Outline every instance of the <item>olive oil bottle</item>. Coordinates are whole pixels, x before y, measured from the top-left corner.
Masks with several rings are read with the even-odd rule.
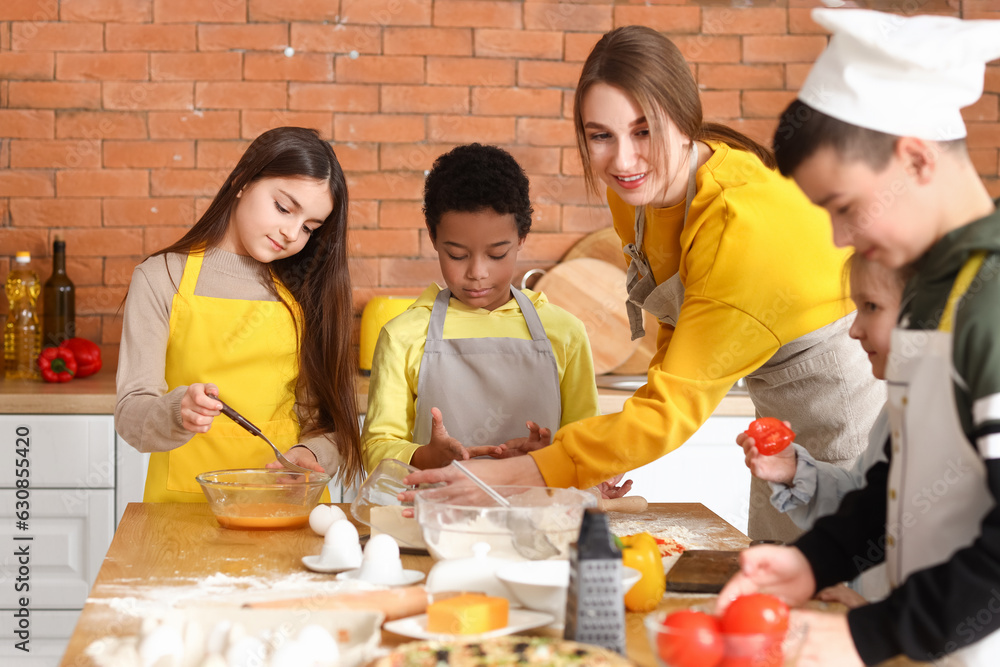
[[[65,241],[57,234],[53,243],[53,264],[52,273],[43,286],[42,322],[43,338],[43,347],[58,346],[67,339],[75,337],[75,286],[66,273],[66,252]]]

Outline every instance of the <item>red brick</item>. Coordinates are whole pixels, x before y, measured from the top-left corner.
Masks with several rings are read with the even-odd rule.
[[[985,90],[989,92],[1000,92],[1000,65],[994,65],[986,67],[985,80]]]
[[[242,54],[238,53],[152,53],[150,57],[150,71],[152,80],[185,80],[189,81],[222,80],[242,80]]]
[[[245,152],[246,148],[250,145],[250,141],[245,140],[235,141],[223,141],[201,140],[197,142],[196,165],[198,169],[221,169],[231,171]]]
[[[361,83],[423,83],[424,58],[417,56],[368,56],[362,55],[353,59],[347,56],[337,56],[335,61],[336,71],[336,80],[340,82]]]
[[[54,58],[52,53],[36,52],[0,52],[0,78],[11,80],[50,80],[54,78]]]
[[[531,31],[495,29],[480,29],[475,31],[474,40],[476,57],[508,57],[549,59],[556,60],[562,58],[563,45],[562,32],[537,30]]]
[[[962,110],[962,116],[966,122],[977,121],[998,121],[998,95],[986,94],[978,100],[978,101]]]
[[[283,108],[287,107],[287,84],[280,82],[269,83],[263,82],[195,82],[195,99],[197,108],[210,109],[260,109]]]
[[[348,216],[348,229],[364,229],[375,228],[377,225],[379,202],[374,200],[353,200],[350,205]]]
[[[968,20],[996,20],[1000,19],[1000,9],[994,0],[965,0],[961,4],[961,18]],[[949,3],[946,8],[950,16],[955,10],[954,4]],[[921,13],[928,13],[927,9],[921,7]]]
[[[181,227],[166,226],[162,227],[148,227],[144,229],[142,243],[142,254],[147,255],[151,254],[169,246],[179,239],[188,231],[189,227]]]
[[[437,259],[416,259],[393,258],[378,260],[378,274],[380,278],[380,287],[401,287],[406,288],[418,285],[426,286],[432,282],[444,283],[440,270],[440,266]]]
[[[428,138],[434,142],[453,142],[457,143],[476,142],[492,144],[511,143],[515,140],[515,119],[502,117],[476,117],[452,115],[428,116]]]
[[[1000,179],[995,180],[991,179],[983,180],[988,193],[991,198],[995,199],[1000,198]]]
[[[143,139],[147,137],[145,114],[138,112],[91,112],[63,111],[56,116],[55,133],[57,138],[82,138],[94,141],[102,139]]]
[[[566,31],[595,30],[607,31],[612,28],[612,4],[605,4],[545,3],[525,3],[524,5],[524,26],[526,30],[551,30]]]
[[[317,130],[323,138],[328,139],[332,138],[332,114],[325,112],[306,112],[282,110],[247,110],[242,113],[242,122],[241,137],[245,139],[254,139],[265,131],[278,127],[287,126],[303,127]]]
[[[78,311],[76,314],[76,330],[77,336],[86,338],[95,342],[100,341],[102,324],[101,325],[102,316],[98,315],[84,315]],[[117,356],[109,357],[102,348],[102,358],[109,360],[117,360]],[[110,365],[105,367],[110,373]],[[120,313],[119,314],[117,320],[121,320]]]
[[[43,23],[37,22],[19,23],[15,22],[10,24],[11,36],[11,49],[15,51],[103,51],[103,23]]]
[[[349,24],[400,25],[431,25],[432,0],[341,0],[340,14],[339,18],[341,22]]]
[[[348,261],[351,278],[352,288],[355,294],[372,290],[375,284],[379,284],[377,260],[369,259],[354,258],[348,257]],[[363,308],[364,303],[360,304]]]
[[[967,124],[968,133],[967,142],[969,146],[973,146],[977,148],[993,148],[1000,147],[1000,123],[985,123],[973,122]]]
[[[33,256],[42,256],[52,247],[48,240],[47,230],[4,227],[0,227],[0,248],[8,249],[12,252],[27,251]],[[6,299],[2,299],[5,311],[7,307]]]
[[[438,0],[434,2],[433,25],[440,26],[484,28],[506,28],[517,29],[522,27],[521,3],[504,1],[460,0]]]
[[[348,187],[352,200],[380,200],[384,198],[421,200],[424,182],[424,173],[402,172],[382,172],[373,173],[347,174]]]
[[[536,174],[560,174],[560,151],[559,147],[539,146],[531,146],[520,144],[501,146],[515,158],[529,176]]]
[[[21,81],[12,81],[9,85],[9,106],[14,107],[55,109],[60,108],[99,108],[101,104],[100,83],[80,83]]]
[[[997,163],[1000,158],[1000,152],[996,148],[984,149],[971,149],[970,147],[969,152],[970,158],[979,175],[983,177],[992,176],[997,176],[1000,169],[1000,164]]]
[[[289,98],[288,107],[297,110],[322,110],[340,112],[377,112],[379,108],[379,86],[369,85],[330,83],[290,83],[289,88]]]
[[[344,172],[375,171],[379,170],[377,144],[371,143],[364,143],[347,142],[333,145],[333,147]]]
[[[587,233],[610,227],[612,222],[610,214],[607,208],[603,206],[576,206],[568,205],[562,207],[562,223],[561,227],[564,232],[580,232]]]
[[[566,175],[583,175],[584,172],[582,164],[582,160],[576,147],[565,147],[561,149],[561,165],[558,173]]]
[[[309,53],[298,53],[289,58],[280,53],[246,53],[244,61],[244,79],[248,81],[255,80],[290,81],[331,81],[333,77],[333,58],[331,54]]]
[[[741,110],[740,91],[732,90],[734,91],[701,91],[700,96],[702,102],[703,112],[703,116],[715,118],[738,118],[741,114]]]
[[[20,227],[33,227],[58,228],[70,226],[77,227],[100,227],[102,221],[100,200],[92,197],[71,198],[64,197],[40,199],[22,198],[12,198],[10,211],[13,224]]]
[[[377,54],[381,52],[381,28],[370,26],[349,26],[339,23],[332,25],[305,23],[293,23],[291,27],[291,46],[298,51],[313,51],[323,53],[348,53],[355,50],[360,54]]]
[[[103,166],[113,168],[189,168],[194,166],[194,141],[147,140],[141,141],[105,140],[103,144]]]
[[[557,90],[531,88],[477,87],[472,89],[472,113],[479,115],[549,116],[556,117],[561,116],[562,100],[562,93]]]
[[[516,122],[517,136],[517,143],[539,146],[575,146],[576,142],[573,121],[568,119],[518,118]]]
[[[104,263],[104,267],[102,280],[102,284],[109,285],[129,285],[135,268],[142,260],[141,256],[133,257],[121,257],[107,258]]]
[[[17,21],[22,20],[29,21],[58,21],[59,13],[58,0],[6,0],[0,8],[0,21]]]
[[[574,245],[583,237],[584,233],[540,233],[538,234],[529,234],[527,241],[519,254],[519,260],[535,262],[548,261],[557,261]]]
[[[249,20],[255,22],[282,21],[337,21],[338,3],[327,0],[249,0]]]
[[[227,138],[234,139],[240,137],[240,124],[239,113],[235,111],[198,111],[194,112],[149,112],[148,117],[150,138],[178,139],[189,138]]]
[[[0,197],[52,197],[55,193],[53,185],[53,172],[49,170],[22,170],[6,169],[0,171]]]
[[[23,140],[15,139],[10,142],[10,166],[14,168],[96,168],[101,166],[100,145],[98,141],[75,140]]]
[[[385,229],[424,229],[425,221],[421,208],[420,202],[414,201],[403,201],[383,200],[380,206],[378,222],[379,227]]]
[[[785,88],[792,90],[799,90],[802,86],[812,68],[812,64],[798,63],[789,63],[785,66],[786,70],[785,83]]]
[[[741,38],[734,36],[717,36],[702,34],[670,36],[672,40],[689,63],[738,63],[741,59]]]
[[[431,169],[435,159],[455,147],[455,144],[423,143],[401,143],[390,144],[386,143],[380,145],[379,154],[381,171],[423,171]]]
[[[575,89],[582,70],[582,62],[555,62],[533,61],[518,61],[517,68],[517,85],[528,87],[551,87]]]
[[[452,56],[472,56],[472,30],[461,28],[403,27],[385,27],[383,39],[383,53],[387,55]]]
[[[422,141],[425,137],[425,121],[423,115],[377,115],[340,113],[334,116],[334,137],[339,142],[351,141],[400,142]]]
[[[112,314],[116,313],[127,292],[125,287],[86,286],[76,289],[76,307],[79,312],[90,314]],[[90,232],[78,232],[83,233],[99,234],[104,230],[94,230]]]
[[[720,65],[704,64],[698,66],[698,82],[700,86],[709,89],[776,89],[782,87],[784,77],[781,65]]]
[[[747,118],[775,118],[796,98],[796,91],[758,91],[750,90],[742,93],[742,104],[743,116]]]
[[[583,62],[589,55],[593,48],[603,35],[603,33],[575,33],[567,32],[564,37],[564,60],[568,62]]]
[[[138,51],[143,50],[151,52],[174,51],[193,51],[197,48],[196,25],[174,24],[162,25],[122,24],[108,23],[105,27],[105,46],[107,51]]]
[[[673,33],[696,33],[700,32],[702,17],[701,10],[697,7],[647,6],[638,6],[616,5],[614,12],[614,27],[629,25],[643,25],[662,32]]]
[[[194,85],[190,82],[164,82],[160,83],[140,82],[123,83],[111,81],[103,84],[103,105],[105,109],[134,110],[150,109],[155,110],[188,110],[194,108]]]
[[[427,84],[494,86],[513,85],[515,81],[515,61],[504,59],[427,57]]]
[[[702,26],[702,32],[718,34],[732,34],[739,35],[787,33],[787,18],[786,9],[778,7],[747,8],[715,7],[705,7],[703,11]]]
[[[55,113],[51,110],[0,109],[0,127],[5,138],[35,138],[39,139],[50,138],[54,137],[55,119]]]
[[[142,227],[176,225],[192,225],[195,221],[193,200],[189,197],[137,197],[127,198],[104,199],[103,206],[104,225],[108,227]],[[131,275],[131,267],[127,270]]]
[[[740,119],[727,121],[727,125],[743,133],[764,146],[771,146],[777,124],[777,116],[769,119]]]
[[[560,230],[560,206],[553,204],[543,204],[532,201],[532,206],[533,210],[531,232],[533,233],[556,232]]]
[[[234,25],[230,24],[216,25],[202,24],[197,26],[197,50],[202,52],[235,50],[258,51],[280,50],[289,44],[289,29],[285,24],[255,23],[246,25]]]
[[[381,89],[381,112],[386,113],[465,113],[469,112],[469,91],[468,87],[442,86],[405,86],[383,85]]]
[[[531,178],[531,190],[532,200],[544,203],[569,204],[589,205],[595,203],[593,198],[587,191],[583,178],[578,176],[548,175],[538,175]]]
[[[788,13],[788,32],[792,34],[828,34],[828,31],[818,25],[811,17],[812,8],[803,8],[789,7],[787,11]]]
[[[415,255],[418,250],[418,236],[415,230],[352,229],[348,234],[348,253],[360,257],[368,256],[379,257],[409,257]]]
[[[67,259],[66,268],[68,273],[75,285],[98,285],[103,284],[103,267],[104,263],[103,258],[81,258],[72,256],[72,249],[69,250],[71,254]]]
[[[198,220],[204,215],[212,202],[213,197],[195,197],[195,219]]]
[[[245,23],[247,14],[246,0],[154,0],[154,23]]]
[[[149,23],[152,19],[152,0],[60,0],[60,21],[86,21],[132,23]]]
[[[133,197],[147,194],[149,190],[149,174],[144,170],[116,169],[82,170],[64,170],[56,173],[56,187],[59,197]]]
[[[805,62],[812,63],[826,47],[827,40],[824,36],[802,35],[791,36],[784,35],[780,36],[743,36],[743,61],[747,63],[762,62]]]
[[[229,167],[224,169],[169,169],[152,171],[150,177],[151,185],[150,194],[155,197],[177,197],[198,196],[213,197],[224,182],[233,168]]]

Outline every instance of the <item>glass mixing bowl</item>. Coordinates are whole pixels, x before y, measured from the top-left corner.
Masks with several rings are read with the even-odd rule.
[[[205,472],[196,477],[207,499],[210,508],[221,526],[236,529],[271,529],[296,528],[307,524],[310,512],[317,504],[331,477],[324,473],[313,472],[303,473],[282,469],[263,469],[240,469]]]

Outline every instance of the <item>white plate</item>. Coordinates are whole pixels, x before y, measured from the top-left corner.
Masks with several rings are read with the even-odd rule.
[[[547,625],[553,622],[554,618],[551,614],[528,610],[511,608],[509,612],[508,625],[503,628],[476,635],[464,635],[433,633],[427,631],[427,615],[425,614],[385,622],[382,628],[397,634],[417,639],[434,640],[448,640],[459,638],[472,640],[477,639],[486,639],[515,633]]]
[[[308,556],[304,556],[301,560],[304,566],[315,572],[324,573],[337,573],[356,568],[344,567],[331,567],[323,564],[320,555],[310,555]]]
[[[400,580],[386,585],[395,586],[404,586],[414,584],[424,579],[425,575],[423,572],[412,570],[403,570]],[[352,580],[367,581],[359,578],[360,568],[341,572],[336,577],[337,580]],[[382,584],[385,582],[370,582]]]

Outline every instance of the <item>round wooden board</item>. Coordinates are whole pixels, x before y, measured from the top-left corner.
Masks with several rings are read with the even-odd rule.
[[[641,344],[639,340],[633,341],[624,304],[626,298],[625,271],[602,260],[591,258],[579,258],[561,262],[542,276],[534,286],[534,290],[544,292],[550,302],[563,308],[580,319],[585,325],[593,353],[595,373],[599,375],[610,372],[628,360]]]

